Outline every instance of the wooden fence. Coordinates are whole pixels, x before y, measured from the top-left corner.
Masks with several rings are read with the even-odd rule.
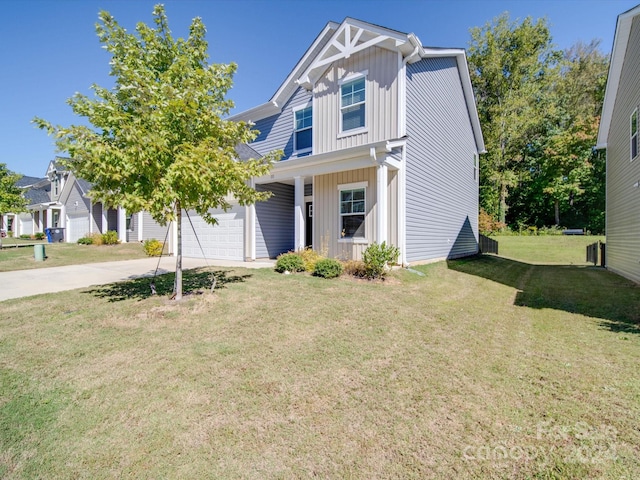
[[[497,241],[491,238],[481,234],[479,236],[479,243],[480,253],[484,254],[488,253],[499,254],[498,249],[499,249]]]

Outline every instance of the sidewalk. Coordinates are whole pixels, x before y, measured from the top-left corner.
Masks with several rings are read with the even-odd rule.
[[[47,293],[51,293],[88,287],[94,285],[101,285],[143,277],[152,276],[158,264],[158,258],[140,259],[45,268],[4,272],[0,272],[0,301]],[[183,258],[182,264],[184,270],[207,266],[235,268],[273,268],[275,262],[266,260],[253,262],[196,259],[192,258]],[[175,257],[162,257],[160,263],[158,275],[175,271]]]

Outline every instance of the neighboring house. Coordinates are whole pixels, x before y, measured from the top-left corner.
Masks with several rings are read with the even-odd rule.
[[[640,18],[640,5],[618,16],[598,139],[597,148],[606,148],[606,267],[612,271],[636,282],[640,282],[640,146],[638,138],[640,117]]]
[[[9,212],[0,216],[0,229],[4,230],[13,236],[17,237],[21,235],[31,235],[35,233],[35,226],[34,219],[31,213],[27,212],[19,213],[13,213]],[[27,176],[22,176],[15,184],[24,190],[23,194],[29,203],[43,201],[49,198],[49,194],[46,189],[49,183],[47,179]]]
[[[122,208],[105,208],[101,202],[93,202],[89,195],[91,184],[83,179],[79,179],[61,164],[61,158],[57,157],[48,165],[46,178],[22,177],[16,184],[25,189],[24,195],[27,200],[28,213],[18,214],[8,214],[3,217],[3,225],[8,225],[14,235],[27,234],[32,235],[38,232],[43,232],[48,228],[64,228],[64,241],[74,243],[80,238],[93,233],[104,233],[108,231],[116,231],[121,242],[129,242],[142,241],[153,238],[163,241],[167,235],[167,227],[162,227],[155,222],[147,212],[129,214]],[[174,237],[171,233],[168,237],[170,253]]]
[[[183,255],[201,257],[199,240],[208,258],[251,260],[309,247],[333,257],[360,259],[367,245],[384,242],[399,246],[402,264],[426,262],[475,254],[478,250],[478,155],[485,151],[464,49],[423,47],[417,37],[347,17],[341,24],[329,22],[270,100],[264,104],[233,116],[229,120],[254,122],[261,135],[238,156],[258,157],[274,149],[283,149],[284,156],[266,177],[253,179],[256,189],[274,192],[270,200],[247,207],[235,206],[227,212],[214,212],[220,223],[213,227],[191,213],[196,235],[185,217],[183,225]]]

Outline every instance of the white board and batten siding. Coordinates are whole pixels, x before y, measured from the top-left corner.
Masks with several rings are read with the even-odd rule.
[[[372,47],[349,57],[334,62],[314,87],[314,106],[313,131],[314,153],[319,154],[389,139],[396,138],[397,134],[398,104],[398,53],[377,47]],[[352,75],[366,72],[365,94],[366,98],[365,121],[366,132],[343,136],[340,131],[341,104],[340,93],[340,81]]]
[[[184,212],[182,218],[182,253],[185,257],[210,259],[215,260],[244,260],[244,233],[245,207],[235,205],[226,212],[221,209],[209,210],[219,222],[214,226],[208,223],[193,211],[189,212],[191,223]]]
[[[640,109],[640,56],[636,54],[640,48],[640,17],[636,16],[633,20],[613,111],[607,144],[606,202],[607,206],[606,217],[606,260],[607,268],[625,277],[640,283],[640,186],[640,155],[631,161],[630,142],[630,118],[635,108]]]
[[[478,253],[478,174],[474,166],[474,156],[477,150],[455,58],[431,58],[407,65],[407,123],[406,222],[407,261],[414,262],[460,257]]]

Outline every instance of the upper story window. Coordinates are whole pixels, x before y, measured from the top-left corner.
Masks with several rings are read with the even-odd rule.
[[[632,161],[638,156],[638,109],[636,108],[631,115],[630,120],[630,155]]]
[[[366,79],[365,75],[361,75],[356,78],[342,83],[341,88],[341,122],[342,126],[341,131],[344,132],[365,127],[365,115]]]
[[[311,105],[306,107],[303,107],[294,111],[294,151],[297,153],[304,153],[312,151],[312,109]]]
[[[54,178],[52,186],[53,192],[53,196],[56,197],[59,195],[59,177],[56,175]]]

